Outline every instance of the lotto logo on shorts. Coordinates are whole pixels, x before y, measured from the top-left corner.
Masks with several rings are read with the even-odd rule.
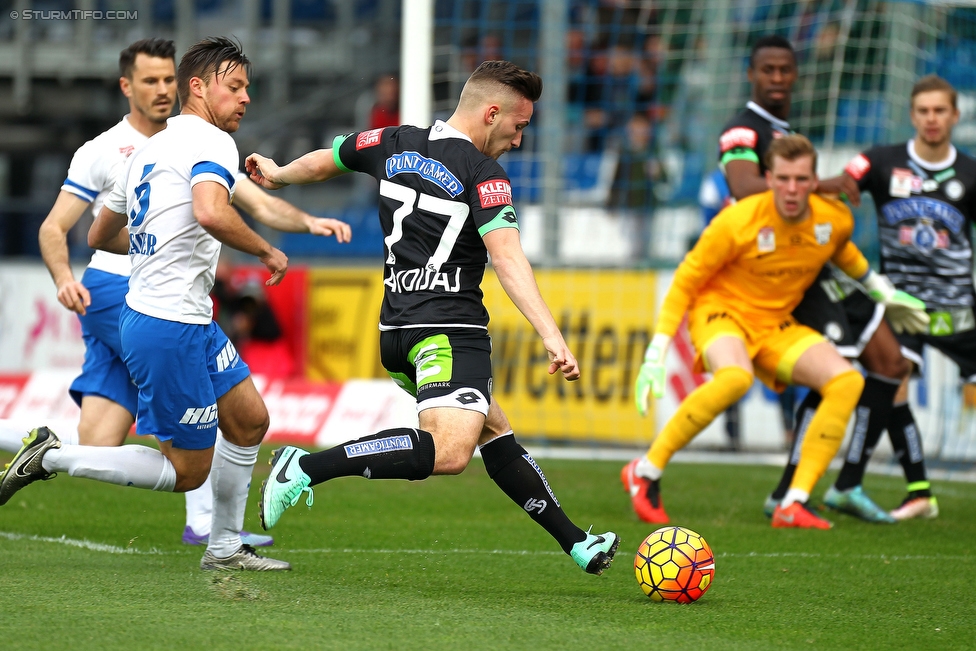
[[[229,368],[236,366],[240,359],[235,347],[229,340],[216,358],[216,364],[218,372],[222,372]]]
[[[344,446],[345,453],[348,458],[367,456],[393,451],[413,449],[413,443],[410,435],[402,435],[388,437],[381,439],[362,442],[356,442]]]
[[[379,128],[359,133],[356,142],[356,151],[374,146],[380,143],[383,128]]]
[[[860,154],[851,160],[845,168],[845,171],[853,178],[859,181],[870,171],[871,167],[870,161],[862,154]]]
[[[735,127],[722,134],[720,138],[720,151],[724,153],[730,150],[738,147],[755,148],[758,140],[758,135],[754,130],[744,127]]]
[[[512,205],[512,192],[510,184],[503,180],[493,180],[482,183],[477,186],[481,207],[486,208],[503,205]]]
[[[188,408],[179,422],[184,425],[196,425],[194,424],[206,425],[212,423],[217,419],[218,413],[217,405],[215,404],[202,408]]]

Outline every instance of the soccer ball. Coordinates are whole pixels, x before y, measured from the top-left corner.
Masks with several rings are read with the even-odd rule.
[[[634,563],[636,578],[643,592],[654,601],[674,601],[680,603],[690,603],[700,598],[709,588],[713,580],[715,567],[713,554],[708,544],[698,533],[682,527],[669,526],[654,531],[639,546]]]

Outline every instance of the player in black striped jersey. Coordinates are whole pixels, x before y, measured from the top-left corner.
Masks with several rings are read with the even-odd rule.
[[[916,134],[909,142],[874,147],[852,159],[839,178],[849,199],[857,206],[861,192],[870,192],[876,205],[882,270],[899,288],[925,300],[930,317],[929,333],[916,335],[898,335],[905,356],[921,368],[923,344],[935,347],[958,364],[963,382],[976,384],[976,320],[974,316],[972,225],[976,220],[976,160],[959,152],[951,143],[952,129],[959,119],[956,90],[946,81],[932,74],[919,80],[912,89],[910,115]],[[891,512],[897,519],[938,516],[938,508],[926,476],[919,433],[907,404],[907,378],[898,391],[894,417],[889,429],[897,453],[908,480],[908,495],[901,507]]]
[[[900,355],[898,343],[883,317],[884,308],[870,299],[852,284],[836,278],[828,265],[793,313],[798,321],[823,333],[845,357],[858,359],[868,372],[864,390],[856,412],[855,438],[847,454],[847,463],[824,499],[828,504],[874,522],[893,522],[892,518],[869,499],[860,486],[867,458],[861,438],[877,438],[892,418],[892,402],[901,379],[909,373],[909,363]],[[752,98],[744,110],[727,124],[720,138],[720,164],[725,172],[732,195],[737,199],[765,190],[763,155],[773,140],[793,131],[788,121],[792,88],[797,76],[796,58],[789,41],[779,36],[767,36],[758,40],[753,47],[748,74],[752,85]],[[776,504],[789,497],[788,490],[802,445],[806,424],[819,402],[819,395],[811,392],[797,410],[794,442],[789,462],[780,483],[766,502],[763,510],[771,517]],[[818,192],[831,194],[841,192],[841,180],[834,178],[820,181]]]
[[[420,427],[388,430],[313,455],[289,446],[274,454],[272,476],[262,488],[262,524],[269,529],[309,486],[343,475],[418,480],[433,474],[460,474],[479,447],[489,475],[509,497],[545,528],[586,572],[599,574],[610,564],[620,539],[612,531],[598,536],[582,530],[567,518],[539,466],[516,440],[506,416],[491,395],[490,340],[480,286],[489,254],[501,285],[540,335],[550,358],[549,374],[560,371],[568,381],[579,378],[578,366],[540,293],[530,266],[522,251],[509,180],[496,158],[519,144],[542,90],[541,78],[506,61],[489,61],[478,67],[465,84],[455,114],[427,129],[409,126],[370,130],[335,139],[332,149],[312,152],[283,167],[255,153],[245,163],[254,180],[273,190],[286,184],[322,181],[353,170],[370,174],[379,180],[379,217],[385,233],[385,292],[380,318],[382,362],[394,381],[417,398]]]

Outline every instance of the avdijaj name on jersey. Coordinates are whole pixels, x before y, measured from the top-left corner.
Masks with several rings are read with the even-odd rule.
[[[449,277],[449,272],[440,272],[433,269],[425,268],[421,269],[417,268],[401,270],[396,270],[390,266],[389,275],[384,279],[384,284],[391,292],[401,293],[428,290],[435,291],[441,287],[445,292],[458,293],[461,288],[460,275],[461,269],[456,267],[453,279]]]
[[[464,189],[458,178],[441,162],[423,156],[416,152],[409,151],[395,154],[386,160],[386,169],[387,177],[392,178],[399,173],[414,173],[444,189],[452,198],[458,196]]]

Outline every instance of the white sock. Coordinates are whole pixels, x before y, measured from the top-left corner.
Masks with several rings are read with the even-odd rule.
[[[23,439],[27,436],[29,432],[15,425],[11,425],[11,421],[5,420],[0,420],[0,450],[11,453],[17,453],[23,445]]]
[[[230,443],[220,436],[216,440],[211,476],[213,495],[213,516],[208,549],[216,558],[226,558],[234,554],[241,546],[240,532],[243,527],[244,515],[252,471],[257,458],[260,445],[243,447]]]
[[[207,480],[198,488],[185,493],[186,519],[186,526],[190,527],[197,536],[210,535],[213,510],[213,492],[211,478],[208,474]]]
[[[42,467],[49,472],[66,472],[71,476],[88,478],[124,486],[130,486],[159,491],[173,492],[176,482],[176,471],[170,461],[157,450],[140,445],[133,444],[119,447],[102,447],[73,445],[47,450],[42,460]]]
[[[806,503],[809,499],[809,493],[799,489],[794,488],[790,488],[781,502],[781,507],[786,508],[795,502]]]
[[[20,418],[15,419],[0,419],[0,450],[12,453],[18,452],[23,444],[23,440],[31,430],[38,426],[37,421],[30,421]],[[64,445],[74,445],[78,444],[77,422],[59,420],[46,423],[55,433]]]
[[[653,481],[659,480],[663,474],[663,469],[659,468],[650,461],[646,456],[640,457],[640,459],[635,467],[635,474]]]

